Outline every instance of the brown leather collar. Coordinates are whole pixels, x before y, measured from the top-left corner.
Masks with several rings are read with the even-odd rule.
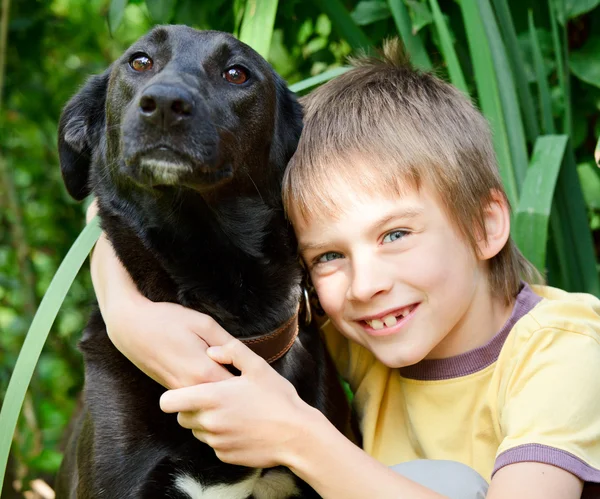
[[[274,331],[268,334],[255,336],[241,339],[241,341],[257,354],[264,358],[268,363],[273,363],[287,353],[293,344],[298,334],[299,326],[298,315],[299,317],[299,306],[294,315],[280,327]]]

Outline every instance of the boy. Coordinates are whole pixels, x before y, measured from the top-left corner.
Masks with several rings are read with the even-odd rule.
[[[305,129],[284,180],[284,204],[298,236],[300,252],[329,321],[324,327],[325,338],[339,370],[351,385],[363,435],[364,452],[351,444],[318,413],[302,402],[289,384],[240,343],[231,339],[207,317],[171,304],[152,304],[139,297],[105,242],[97,246],[93,274],[112,341],[143,370],[173,390],[162,395],[161,406],[165,412],[179,412],[179,423],[214,448],[222,461],[256,467],[287,465],[324,497],[437,498],[448,489],[434,485],[424,487],[387,467],[424,458],[457,461],[473,468],[491,482],[487,498],[580,498],[585,482],[600,483],[600,302],[593,297],[522,283],[533,279],[536,273],[511,242],[509,208],[499,177],[486,121],[461,93],[433,76],[414,71],[402,60],[397,45],[389,42],[383,60],[357,60],[354,69],[314,91],[305,103]],[[203,341],[213,346],[206,353],[220,364],[234,364],[243,374],[232,378],[222,369],[207,367]],[[206,372],[189,367],[178,373],[162,366],[193,365],[201,359]],[[110,293],[102,293],[102,278],[116,277]],[[179,388],[190,383],[214,382]]]

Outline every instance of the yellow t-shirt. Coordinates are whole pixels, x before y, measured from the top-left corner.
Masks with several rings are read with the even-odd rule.
[[[495,471],[508,464],[524,461],[535,461],[558,466],[589,482],[600,482],[600,301],[591,295],[569,293],[548,287],[524,285],[518,296],[510,319],[489,343],[472,351],[448,359],[426,360],[407,368],[391,369],[378,362],[369,351],[341,336],[329,322],[323,326],[326,341],[339,371],[351,386],[362,432],[364,450],[387,466],[415,459],[450,459],[469,465],[489,481]]]

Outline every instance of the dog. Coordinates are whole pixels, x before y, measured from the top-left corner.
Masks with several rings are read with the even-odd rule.
[[[294,385],[303,400],[322,411],[340,431],[348,432],[349,406],[315,324],[305,325],[297,315],[302,296],[302,275],[293,234],[283,212],[280,191],[283,172],[297,145],[302,126],[301,107],[280,76],[255,51],[228,34],[172,25],[157,27],[134,44],[103,74],[91,77],[66,106],[60,119],[58,143],[61,169],[68,193],[78,201],[93,193],[97,198],[102,227],[141,292],[151,300],[174,302],[211,315],[224,329],[249,345]],[[57,498],[190,498],[275,499],[293,497],[319,497],[314,490],[284,467],[260,470],[221,463],[212,449],[177,424],[176,417],[160,412],[159,399],[165,389],[137,369],[110,343],[99,311],[93,313],[79,343],[85,362],[84,408],[77,418],[57,481]]]

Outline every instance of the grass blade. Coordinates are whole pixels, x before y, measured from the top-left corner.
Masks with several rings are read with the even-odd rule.
[[[560,4],[564,11],[564,7],[561,2],[556,2],[549,0],[548,5],[550,16],[554,50],[557,67],[557,72],[560,86],[562,91],[564,103],[563,122],[562,132],[567,135],[571,135],[572,112],[570,94],[570,75],[568,72],[568,47],[561,40],[566,40],[566,28],[562,28],[562,38],[559,29],[557,17],[557,10]]]
[[[555,132],[552,111],[552,105],[549,87],[547,80],[543,58],[537,34],[532,12],[530,9],[528,17],[530,38],[531,42],[533,59],[537,82],[540,105],[542,126],[544,134],[551,134]]]
[[[492,60],[498,85],[501,105],[501,112],[504,117],[504,129],[508,140],[512,162],[513,173],[516,179],[518,192],[526,175],[528,164],[528,156],[523,122],[518,102],[518,98],[506,50],[489,0],[478,0],[482,22],[486,32],[492,56]]]
[[[513,169],[509,142],[506,131],[502,105],[495,73],[491,50],[487,39],[479,9],[478,3],[473,1],[462,1],[460,4],[463,17],[475,75],[480,106],[484,114],[490,123],[493,133],[494,144],[499,163],[501,177],[509,200],[512,206],[517,206],[519,191]]]
[[[564,156],[556,188],[554,209],[555,213],[551,217],[551,225],[554,243],[561,262],[565,283],[564,288],[568,291],[585,291],[600,297],[600,283],[597,270],[593,242],[588,220],[585,202],[577,173],[575,157],[571,146],[568,144]],[[569,265],[564,268],[563,261]]]
[[[518,247],[529,261],[533,263],[543,275],[546,270],[546,251],[548,238],[549,222],[555,189],[568,141],[566,136],[541,136],[536,140],[531,162],[521,192],[521,197],[515,215],[515,226],[513,230],[513,237]]]
[[[278,0],[246,0],[246,4],[240,30],[240,40],[249,45],[266,59],[268,58],[274,26],[278,3]]]
[[[533,98],[525,72],[525,65],[511,14],[506,0],[493,0],[494,7],[508,56],[509,61],[516,86],[523,115],[525,128],[529,140],[535,141],[540,132]]]
[[[446,62],[452,84],[462,91],[465,95],[469,96],[469,90],[460,65],[452,40],[450,33],[438,4],[437,0],[430,0],[430,7],[433,13],[434,21],[440,40],[442,53]]]
[[[341,35],[350,45],[355,51],[360,49],[367,50],[372,49],[372,43],[362,30],[356,24],[340,0],[314,0],[315,5],[329,17],[333,25]]]
[[[97,217],[86,226],[69,251],[58,269],[46,292],[31,324],[13,371],[0,412],[0,491],[2,488],[11,444],[23,401],[41,352],[56,316],[78,272],[101,233]]]
[[[433,67],[430,59],[426,51],[420,36],[417,34],[413,34],[412,28],[412,24],[409,13],[403,0],[388,0],[388,4],[396,25],[398,31],[412,62],[415,66],[425,70],[431,70]]]
[[[289,86],[290,90],[296,93],[301,93],[328,81],[346,72],[351,68],[347,66],[342,67],[334,68],[312,77],[306,79],[296,83]]]

